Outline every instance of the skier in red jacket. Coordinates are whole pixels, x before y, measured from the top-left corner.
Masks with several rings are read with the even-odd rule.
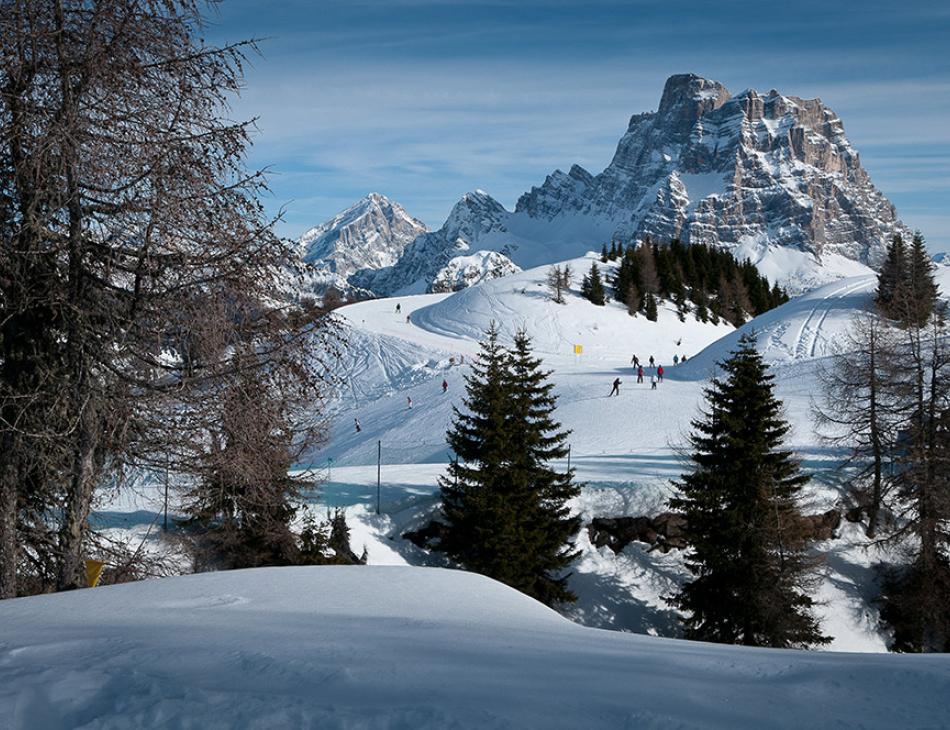
[[[663,382],[663,379],[664,369],[662,365],[660,365],[657,370],[657,373],[659,382]]]

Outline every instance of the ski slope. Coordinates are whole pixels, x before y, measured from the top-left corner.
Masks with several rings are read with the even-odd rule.
[[[744,331],[755,331],[791,424],[790,444],[812,477],[805,496],[805,512],[816,513],[846,504],[836,473],[843,455],[820,443],[813,430],[812,405],[817,396],[814,368],[842,340],[853,314],[871,305],[874,277],[853,277],[822,287],[759,317],[737,331],[730,326],[680,322],[673,311],[661,307],[658,323],[630,317],[617,302],[599,308],[580,298],[577,289],[593,258],[572,259],[576,282],[563,305],[552,302],[544,287],[545,266],[450,294],[421,295],[361,302],[338,310],[348,343],[339,366],[344,386],[331,406],[329,442],[301,465],[314,468],[325,480],[313,501],[318,515],[327,507],[345,507],[356,551],[367,548],[371,565],[445,565],[442,557],[419,549],[400,536],[438,515],[438,480],[452,456],[444,440],[454,408],[462,405],[465,377],[483,331],[495,320],[506,343],[518,328],[526,328],[551,375],[559,399],[557,417],[570,432],[571,463],[584,487],[572,506],[585,523],[598,516],[653,515],[661,512],[683,467],[682,452],[691,420],[700,412],[704,384]],[[676,614],[664,600],[686,576],[680,551],[649,552],[646,545],[632,543],[619,554],[591,545],[586,528],[576,538],[581,555],[572,568],[570,585],[580,598],[564,615],[589,626],[668,636],[678,634]],[[818,593],[823,631],[833,637],[832,650],[878,652],[887,650],[875,606],[875,563],[895,557],[881,547],[868,544],[859,527],[843,521],[837,537],[816,546],[824,556]],[[161,511],[162,492],[145,490],[101,507],[92,518],[113,535],[156,543],[155,523]],[[646,365],[651,353],[666,369],[665,381],[656,390],[635,382],[630,359],[635,352]],[[942,290],[950,290],[950,266],[937,267]],[[615,377],[623,380],[619,397],[607,398]],[[671,366],[673,354],[689,355],[688,363]]]
[[[655,638],[580,627],[512,589],[478,575],[436,568],[327,567],[275,568],[202,574],[0,602],[0,727],[11,730],[65,730],[75,728],[278,728],[443,730],[447,728],[643,729],[690,728],[937,728],[946,722],[946,691],[950,683],[950,659],[945,656],[869,656],[741,648]]]

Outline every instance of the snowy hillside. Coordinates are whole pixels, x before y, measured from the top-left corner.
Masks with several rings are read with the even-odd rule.
[[[481,576],[454,571],[415,568],[321,567],[264,569],[205,574],[5,601],[0,606],[0,726],[11,730],[164,727],[187,728],[405,728],[415,730],[455,728],[791,728],[814,727],[856,728],[939,727],[946,719],[944,696],[950,681],[950,661],[944,656],[868,656],[751,649],[644,637],[579,627],[513,590]]]
[[[532,269],[456,292],[364,301],[338,310],[349,342],[338,372],[346,386],[332,404],[329,442],[308,460],[327,480],[314,498],[317,510],[345,506],[356,550],[368,547],[370,564],[442,565],[445,561],[402,538],[405,532],[425,525],[438,509],[438,480],[451,456],[445,441],[454,406],[461,405],[465,375],[484,329],[494,319],[507,339],[519,326],[527,329],[552,376],[559,399],[557,417],[570,431],[571,463],[585,487],[573,506],[585,524],[576,541],[581,552],[569,583],[580,599],[564,613],[582,625],[677,636],[676,612],[663,600],[685,575],[680,550],[663,553],[635,541],[618,553],[593,544],[586,526],[595,517],[656,515],[664,510],[673,480],[682,473],[681,445],[702,402],[702,390],[717,361],[728,352],[740,334],[729,325],[700,324],[690,317],[681,323],[673,310],[661,306],[657,323],[629,316],[618,302],[600,308],[578,297],[579,276],[589,268],[591,258],[571,260],[576,280],[564,306],[552,302],[544,285],[546,266]],[[761,333],[760,345],[777,376],[776,385],[792,427],[789,442],[813,478],[806,492],[805,512],[843,511],[846,500],[834,478],[842,456],[819,441],[814,433],[811,408],[816,392],[813,367],[845,330],[852,312],[870,304],[874,281],[858,277],[830,285],[771,311],[745,326]],[[831,650],[884,652],[887,643],[876,618],[874,563],[891,557],[884,548],[869,545],[859,526],[843,520],[832,538],[817,545],[825,557],[819,594],[823,631],[834,637]],[[162,505],[161,492],[144,493],[103,505],[93,519],[112,534],[144,539]],[[656,391],[636,382],[630,361],[634,353],[645,363],[652,354],[668,373]],[[950,291],[950,267],[939,267],[938,277],[944,292]],[[620,397],[607,398],[612,380],[621,378]],[[689,356],[688,363],[672,366],[673,354]],[[377,516],[377,456],[382,455]]]

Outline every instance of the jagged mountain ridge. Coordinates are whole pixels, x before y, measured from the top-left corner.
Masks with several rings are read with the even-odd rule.
[[[840,118],[819,100],[785,96],[774,90],[762,95],[751,89],[733,96],[722,84],[689,73],[668,78],[657,111],[633,115],[610,164],[597,176],[574,164],[567,173],[557,169],[541,184],[521,196],[512,212],[481,190],[464,195],[439,230],[419,234],[391,265],[366,267],[350,276],[351,283],[380,295],[426,290],[454,257],[495,250],[525,268],[570,258],[612,239],[628,242],[648,237],[706,243],[731,250],[739,258],[750,258],[765,275],[796,293],[841,277],[862,274],[881,262],[888,239],[895,233],[907,233],[890,202],[874,187],[844,132]]]

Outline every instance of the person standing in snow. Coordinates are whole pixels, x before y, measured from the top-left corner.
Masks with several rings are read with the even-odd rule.
[[[406,318],[406,323],[411,323],[410,315],[407,315]]]
[[[640,363],[638,357],[634,354],[632,358],[631,362],[635,370],[639,367]]]
[[[637,372],[637,383],[644,383],[644,369],[642,365],[639,365]]]
[[[654,356],[651,355],[649,358],[649,366],[653,369],[655,365]]]
[[[413,403],[411,397],[407,396],[407,401],[408,409],[412,409],[413,407]]]
[[[654,390],[657,388],[657,384],[658,380],[657,375],[655,375],[655,374],[651,376],[651,389]]]
[[[662,365],[660,365],[657,370],[657,374],[659,382],[663,382],[663,378],[664,370]]]
[[[401,313],[401,304],[399,303],[397,303],[395,308],[395,312],[398,314]]]
[[[681,362],[685,363],[687,360],[687,356],[684,354],[681,359]]]
[[[673,359],[674,367],[678,365],[679,361],[679,356],[674,354]]]
[[[619,396],[619,387],[622,382],[618,376],[613,382],[613,387],[608,397],[615,395]]]
[[[355,430],[356,433],[360,433],[362,429],[359,421],[358,418],[354,418],[354,422]]]
[[[447,381],[443,378],[442,385],[442,390],[444,394],[447,391],[448,385]]]

